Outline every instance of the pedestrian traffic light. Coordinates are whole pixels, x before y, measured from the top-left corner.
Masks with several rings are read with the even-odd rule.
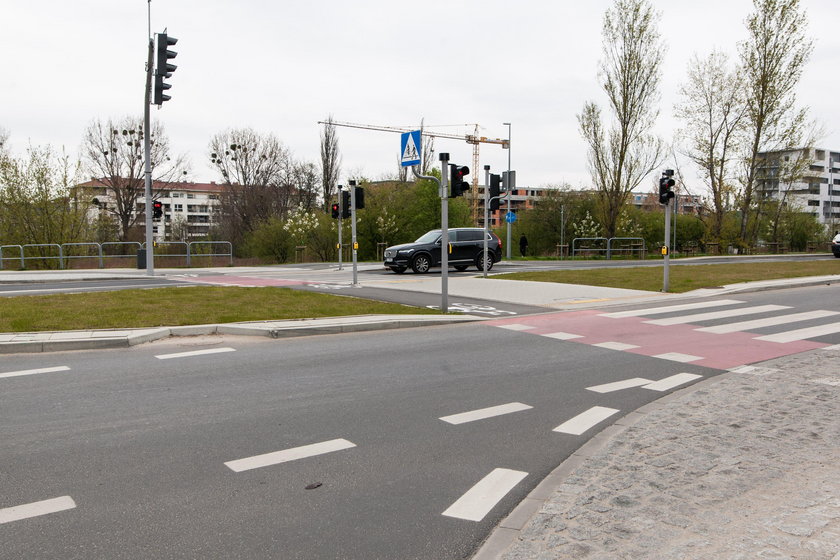
[[[501,190],[501,176],[496,174],[490,174],[489,196],[490,198],[489,207],[490,211],[495,211],[499,209],[500,205],[500,200],[499,198]]]
[[[460,196],[470,188],[469,183],[464,180],[464,177],[469,174],[469,168],[466,166],[460,166],[453,164],[449,164],[450,168],[450,191],[449,198],[454,198]]]
[[[355,206],[356,210],[362,209],[365,207],[364,200],[364,188],[357,186],[353,188],[355,188]]]
[[[349,190],[342,190],[341,193],[341,217],[345,219],[350,218],[351,214],[351,194]]]
[[[664,205],[669,204],[670,199],[674,198],[675,194],[671,189],[675,186],[675,182],[671,175],[669,174],[667,170],[660,179],[659,186],[659,202]]]
[[[158,200],[153,201],[153,219],[160,219],[163,214],[163,203]]]
[[[340,207],[338,203],[333,203],[331,207],[331,215],[333,219],[338,219],[340,215]]]
[[[165,33],[158,33],[157,38],[156,67],[155,71],[153,104],[160,105],[165,101],[170,100],[170,96],[163,93],[172,87],[163,80],[170,78],[173,72],[177,69],[176,65],[169,63],[169,59],[173,59],[177,56],[177,52],[168,50],[168,47],[177,43],[177,39],[169,36]]]

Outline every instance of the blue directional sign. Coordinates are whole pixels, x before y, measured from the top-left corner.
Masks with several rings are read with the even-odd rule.
[[[401,135],[401,166],[406,167],[421,164],[421,130],[406,132]]]
[[[505,214],[505,222],[513,224],[516,220],[516,215],[514,212],[510,211]]]

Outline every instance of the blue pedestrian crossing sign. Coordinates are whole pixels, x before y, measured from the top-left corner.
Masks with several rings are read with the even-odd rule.
[[[406,167],[421,164],[421,130],[406,132],[401,135],[401,166]]]

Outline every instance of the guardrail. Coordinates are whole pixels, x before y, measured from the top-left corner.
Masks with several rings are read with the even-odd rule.
[[[41,244],[5,245],[0,246],[0,270],[4,269],[6,261],[19,261],[19,269],[24,271],[27,267],[27,261],[39,259],[47,261],[58,259],[59,269],[70,268],[70,262],[74,259],[96,259],[100,269],[105,268],[105,259],[126,258],[136,259],[139,252],[145,248],[145,244],[137,242],[105,242],[99,243],[89,242],[87,243]],[[234,265],[232,243],[227,241],[196,241],[194,242],[156,242],[156,246],[176,245],[184,247],[184,253],[160,253],[161,257],[185,257],[186,266],[191,268],[193,257],[228,257],[230,266]],[[57,248],[58,255],[43,254],[39,255],[27,255],[27,249]],[[10,249],[16,249],[17,256],[5,256],[4,249],[8,254]],[[78,248],[87,248],[87,254],[75,254]],[[118,251],[113,254],[112,249]]]

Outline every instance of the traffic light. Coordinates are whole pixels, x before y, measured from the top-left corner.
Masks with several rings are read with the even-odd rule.
[[[160,219],[163,214],[163,203],[158,200],[153,201],[153,219]]]
[[[491,174],[490,177],[489,194],[490,200],[489,207],[490,211],[494,211],[498,210],[500,206],[500,202],[499,198],[501,189],[501,177],[496,174]]]
[[[365,207],[364,200],[364,188],[357,186],[353,188],[355,188],[355,206],[356,210],[362,209]]]
[[[338,203],[333,203],[331,207],[331,214],[333,219],[338,219],[340,214],[340,207]]]
[[[454,164],[449,164],[450,168],[450,191],[449,198],[454,198],[460,196],[470,188],[469,182],[464,181],[464,177],[469,174],[469,168],[466,166],[458,166]]]
[[[163,93],[172,87],[163,81],[170,78],[177,67],[176,65],[169,63],[169,59],[173,59],[177,56],[177,52],[168,50],[168,47],[177,43],[177,39],[169,36],[165,33],[158,33],[157,38],[156,67],[155,71],[153,104],[160,105],[165,101],[171,100],[170,96]]]
[[[660,178],[659,187],[659,200],[660,204],[667,205],[672,198],[674,198],[675,194],[671,189],[674,187],[675,183],[674,179],[666,173]]]
[[[341,217],[345,219],[350,218],[351,214],[351,194],[349,190],[342,190],[341,193]]]

